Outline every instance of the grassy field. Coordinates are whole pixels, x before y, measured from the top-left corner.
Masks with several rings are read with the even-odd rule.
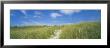
[[[63,33],[60,35],[60,38],[65,39],[97,39],[101,38],[101,27],[100,23],[96,22],[84,22],[86,23],[82,23],[73,25],[66,25],[61,29]]]
[[[78,24],[73,24],[58,26],[31,26],[17,27],[11,27],[10,34],[10,38],[13,39],[47,39],[51,37],[51,35],[54,35],[54,31],[56,30],[60,30],[59,29],[63,31],[61,33],[59,39],[100,39],[101,37],[101,26],[100,22],[83,22]]]

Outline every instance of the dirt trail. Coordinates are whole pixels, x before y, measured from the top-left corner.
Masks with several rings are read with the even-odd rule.
[[[63,30],[55,30],[54,35],[51,35],[50,39],[58,39],[62,31]]]

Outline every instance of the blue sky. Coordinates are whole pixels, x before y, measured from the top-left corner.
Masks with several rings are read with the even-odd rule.
[[[100,21],[101,19],[101,10],[79,10],[75,9],[69,10],[31,10],[27,9],[29,10],[10,10],[10,22],[11,26],[16,26],[16,25],[20,26],[29,25],[56,25],[71,24],[83,22],[90,21]]]

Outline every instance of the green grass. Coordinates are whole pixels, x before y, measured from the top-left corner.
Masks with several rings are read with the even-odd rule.
[[[14,39],[45,39],[50,37],[53,33],[56,27],[30,27],[26,26],[28,27],[23,27],[11,28],[11,38]]]
[[[62,31],[59,38],[62,39],[100,39],[101,37],[101,26],[100,22],[83,22],[78,24],[74,24],[59,26],[31,26],[17,27],[11,27],[10,34],[11,35],[10,38],[13,39],[47,39],[51,37],[51,35],[53,35],[55,30],[60,30],[58,29],[62,30]]]
[[[96,22],[85,22],[83,23],[71,25],[66,25],[60,30],[62,30],[62,34],[60,36],[61,39],[100,39],[101,37],[101,27],[100,23]]]

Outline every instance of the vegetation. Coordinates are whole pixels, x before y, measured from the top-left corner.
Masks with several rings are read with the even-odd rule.
[[[84,22],[77,24],[73,24],[58,26],[45,26],[47,25],[43,26],[26,26],[22,27],[24,26],[20,27],[15,26],[17,27],[11,27],[10,34],[10,38],[13,39],[47,39],[51,37],[51,35],[54,35],[54,31],[56,30],[60,30],[58,29],[62,30],[62,31],[59,38],[62,39],[100,39],[101,37],[101,26],[100,22]]]
[[[100,23],[94,22],[84,22],[86,23],[82,23],[73,25],[66,25],[61,29],[62,31],[62,35],[61,33],[60,38],[65,39],[97,39],[101,38],[101,27]]]
[[[11,38],[14,39],[14,38],[17,39],[45,39],[50,37],[51,35],[51,33],[52,35],[56,27],[44,27],[40,26],[42,27],[32,26],[31,27],[29,26],[25,27],[15,27],[11,28]]]

